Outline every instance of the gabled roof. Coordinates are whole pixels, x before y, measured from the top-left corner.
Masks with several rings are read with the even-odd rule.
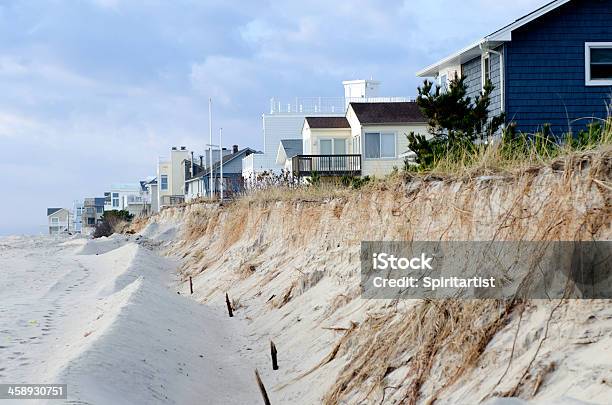
[[[303,150],[303,143],[301,139],[284,139],[280,141],[279,146],[277,152],[276,163],[279,165],[284,165],[288,159],[290,159],[295,156],[302,154]]]
[[[281,145],[284,150],[287,157],[290,158],[299,154],[302,154],[303,150],[303,143],[301,139],[285,139],[280,141]]]
[[[223,156],[223,164],[224,166],[234,160],[254,153],[261,153],[251,148],[247,147],[242,149],[235,153],[230,154]],[[209,175],[210,171],[210,167],[201,168],[199,165],[194,162],[194,166],[196,166],[200,169],[196,171],[196,175],[194,176],[188,177],[187,171],[186,174],[186,178],[188,182],[196,178],[204,177]],[[220,172],[220,162],[218,161],[212,165],[213,172]],[[186,171],[189,169],[186,166]],[[185,160],[185,162],[191,162],[186,160]],[[224,173],[226,173],[225,170],[224,168]]]
[[[425,123],[426,121],[421,112],[416,102],[390,102],[366,103],[357,102],[355,103],[350,103],[350,107],[354,112],[361,125],[372,124],[396,124],[419,123]]]
[[[344,117],[306,117],[305,119],[311,129],[323,129],[328,128],[339,129],[350,128],[348,120]]]
[[[58,212],[58,211],[65,210],[64,208],[47,208],[47,216],[53,215],[54,214]]]
[[[512,32],[517,29],[561,6],[572,0],[555,0],[518,19],[511,23],[486,36],[472,44],[417,72],[417,76],[422,77],[431,77],[436,75],[443,68],[464,63],[480,55],[480,49],[482,45],[488,48],[494,48],[505,42],[512,41]]]

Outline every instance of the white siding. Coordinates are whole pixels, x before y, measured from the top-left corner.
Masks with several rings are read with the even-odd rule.
[[[347,148],[346,149],[346,153],[350,153],[351,133],[350,127],[345,129],[311,129],[310,132],[309,147],[311,152],[304,154],[312,154],[314,155],[321,154],[319,141],[322,139],[345,139]],[[335,152],[334,154],[339,154]]]
[[[361,127],[360,135],[362,140],[363,145],[364,134],[369,132],[380,133],[394,133],[396,136],[396,158],[365,159],[365,153],[362,152],[362,175],[365,176],[367,175],[380,177],[388,174],[396,167],[401,170],[404,165],[404,158],[399,156],[409,151],[407,135],[411,132],[427,135],[427,124],[413,124],[411,125],[369,125]]]

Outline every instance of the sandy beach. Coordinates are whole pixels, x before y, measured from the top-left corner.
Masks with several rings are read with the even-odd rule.
[[[132,237],[115,236],[101,240],[71,239],[57,239],[49,237],[10,237],[0,239],[0,357],[0,383],[67,383],[69,403],[111,404],[191,403],[226,404],[252,403],[260,398],[253,380],[253,367],[246,367],[239,353],[247,347],[236,327],[225,315],[178,294],[173,276],[176,263],[161,256]]]

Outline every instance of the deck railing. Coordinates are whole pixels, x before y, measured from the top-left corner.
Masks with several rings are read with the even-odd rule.
[[[314,171],[322,176],[342,176],[346,175],[353,176],[357,176],[361,174],[361,155],[357,154],[348,154],[344,155],[297,155],[292,158],[292,171],[294,175],[301,176],[310,176]]]

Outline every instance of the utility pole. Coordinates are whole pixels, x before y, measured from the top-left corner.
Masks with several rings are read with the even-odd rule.
[[[222,128],[220,128],[219,133],[219,141],[220,161],[220,202],[223,203],[223,158],[222,137]]]
[[[210,197],[212,200],[213,196],[213,159],[212,155],[213,151],[212,144],[212,100],[213,99],[209,98],[209,136],[210,154],[209,158],[210,166],[210,182],[209,186],[210,192]]]

